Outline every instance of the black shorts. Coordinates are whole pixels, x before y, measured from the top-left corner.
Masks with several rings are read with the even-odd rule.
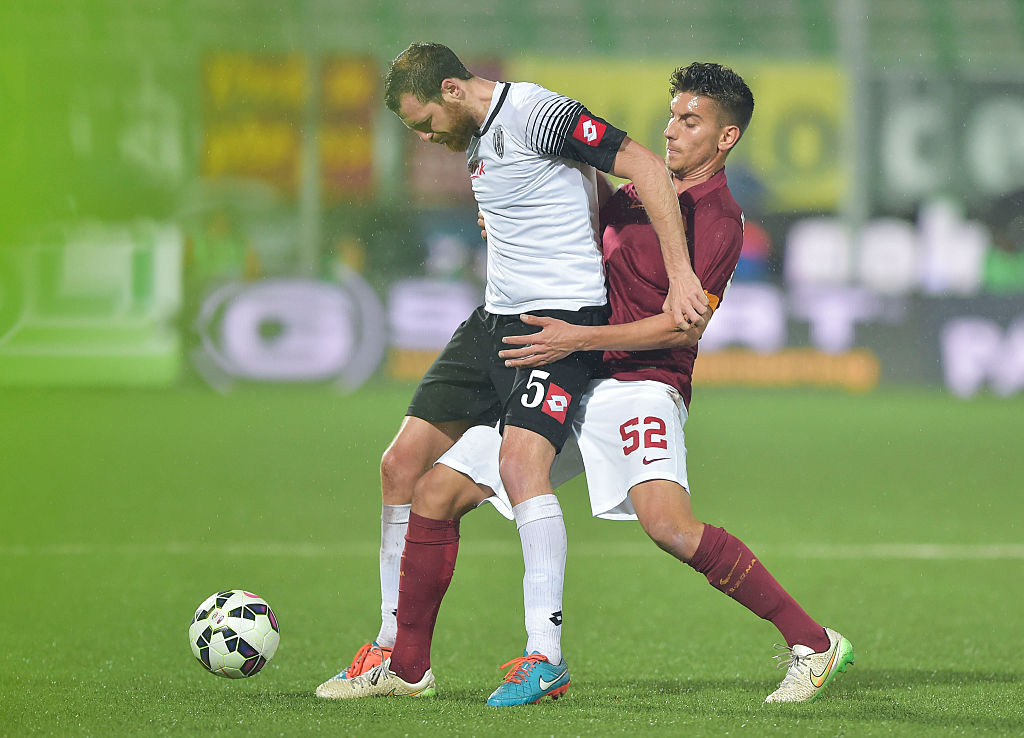
[[[435,423],[466,420],[475,425],[500,423],[529,429],[547,438],[558,451],[567,438],[582,395],[600,365],[602,352],[577,352],[551,364],[531,369],[507,368],[497,352],[508,347],[500,340],[506,336],[534,333],[539,328],[522,323],[518,315],[498,315],[489,313],[480,307],[458,328],[448,344],[424,376],[414,394],[406,414]],[[609,314],[606,306],[578,310],[530,310],[531,314],[556,318],[578,325],[601,325],[606,323]]]

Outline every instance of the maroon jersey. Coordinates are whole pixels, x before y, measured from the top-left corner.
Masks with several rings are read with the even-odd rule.
[[[610,324],[625,324],[661,313],[668,288],[668,279],[656,234],[631,183],[617,190],[602,209],[603,252],[611,311]],[[723,168],[705,182],[690,188],[679,196],[691,263],[712,305],[717,307],[737,265],[742,245],[742,211],[731,195]],[[629,352],[609,351],[604,353],[604,375],[621,380],[656,380],[677,388],[688,408],[691,396],[691,375],[698,348],[694,347]]]

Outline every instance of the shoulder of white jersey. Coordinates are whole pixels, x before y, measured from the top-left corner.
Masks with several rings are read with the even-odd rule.
[[[537,84],[525,82],[511,84],[508,101],[515,111],[515,123],[524,144],[532,150],[542,155],[559,156],[563,146],[584,107],[581,103],[573,99],[551,91]]]

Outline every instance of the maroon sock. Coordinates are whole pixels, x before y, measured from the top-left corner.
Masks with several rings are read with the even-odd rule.
[[[391,658],[391,670],[404,680],[411,683],[418,682],[430,666],[430,646],[439,608],[453,575],[459,543],[459,526],[456,520],[434,520],[410,513],[405,546],[401,560],[401,570],[397,616],[397,635]]]
[[[815,622],[781,586],[742,541],[721,528],[706,524],[698,548],[688,565],[705,575],[711,585],[746,607],[760,617],[770,621],[777,627],[789,646],[801,644],[820,652],[827,650],[829,641],[822,626]]]

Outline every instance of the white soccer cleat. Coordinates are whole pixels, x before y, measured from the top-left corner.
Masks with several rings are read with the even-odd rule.
[[[807,702],[815,699],[837,672],[845,672],[847,665],[853,665],[854,657],[852,644],[839,633],[829,628],[825,628],[830,644],[826,652],[814,653],[809,647],[798,644],[775,658],[784,659],[788,656],[788,661],[780,662],[779,667],[788,666],[787,673],[779,687],[765,699],[765,703],[794,702]]]
[[[411,697],[429,697],[436,694],[435,682],[432,672],[429,668],[420,681],[413,684],[406,682],[390,670],[390,658],[378,666],[359,676],[348,678],[332,678],[320,685],[316,691],[316,696],[326,699],[352,699],[368,697],[406,696]]]

